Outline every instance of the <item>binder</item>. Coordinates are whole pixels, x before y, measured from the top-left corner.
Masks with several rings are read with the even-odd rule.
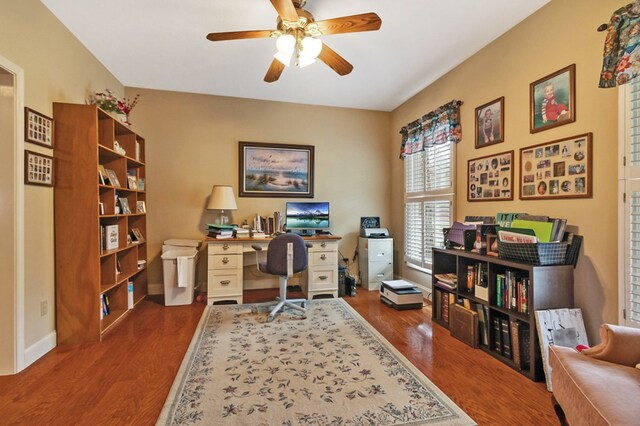
[[[449,309],[449,318],[450,332],[452,336],[460,340],[473,348],[479,348],[478,333],[478,316],[477,312],[467,309],[460,305],[456,304],[452,304]]]

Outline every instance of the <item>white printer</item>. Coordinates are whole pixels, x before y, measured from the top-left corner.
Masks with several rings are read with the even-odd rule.
[[[361,228],[361,236],[367,238],[388,238],[389,236],[389,232],[387,228],[363,228],[365,227]]]
[[[398,310],[415,309],[419,309],[423,307],[423,297],[422,293],[415,285],[403,280],[383,280],[379,289],[381,302]]]

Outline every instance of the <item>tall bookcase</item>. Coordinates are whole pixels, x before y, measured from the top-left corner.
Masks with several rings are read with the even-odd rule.
[[[570,308],[574,306],[573,284],[573,265],[539,266],[516,262],[465,251],[433,248],[433,304],[432,315],[433,321],[449,329],[450,303],[467,304],[478,314],[478,333],[481,349],[533,380],[542,380],[544,373],[536,326],[535,310]],[[457,278],[457,285],[454,289],[442,283],[436,278],[436,274],[455,274]],[[506,300],[502,296],[508,283],[513,283],[513,289],[509,294],[515,300]],[[479,283],[486,283],[486,289]]]
[[[137,201],[146,201],[144,189],[134,189],[128,185],[128,176],[135,177],[136,183],[145,178],[145,140],[130,129],[94,105],[54,103],[53,112],[55,127],[55,161],[56,169],[54,198],[55,204],[55,233],[57,336],[59,344],[75,344],[100,340],[130,309],[147,295],[146,202],[144,212],[137,211]],[[117,246],[109,250],[104,249],[104,231],[108,225],[113,232],[117,228]],[[100,166],[113,171],[117,177],[118,184],[101,180],[99,176]],[[132,213],[124,213],[118,210],[121,204],[119,198],[127,200]],[[136,227],[144,237],[137,242],[128,237]],[[102,307],[108,300],[108,310]]]

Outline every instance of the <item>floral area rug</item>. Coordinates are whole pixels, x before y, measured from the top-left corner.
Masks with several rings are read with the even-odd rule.
[[[397,425],[475,425],[470,418],[397,351],[342,299],[309,301],[306,314],[290,310],[278,315],[272,323],[265,322],[268,311],[266,305],[237,305],[207,306],[158,421],[158,425]]]

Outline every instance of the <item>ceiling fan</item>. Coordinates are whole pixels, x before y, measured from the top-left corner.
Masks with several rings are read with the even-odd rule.
[[[378,30],[381,26],[381,20],[377,14],[373,12],[318,21],[304,8],[307,0],[270,0],[278,14],[277,30],[263,30],[211,33],[207,35],[207,40],[214,41],[273,37],[277,39],[276,46],[278,50],[264,78],[265,82],[274,82],[278,80],[285,67],[289,65],[294,57],[296,65],[301,68],[311,64],[318,58],[341,76],[349,74],[354,67],[341,56],[317,38],[320,36],[346,33]]]

